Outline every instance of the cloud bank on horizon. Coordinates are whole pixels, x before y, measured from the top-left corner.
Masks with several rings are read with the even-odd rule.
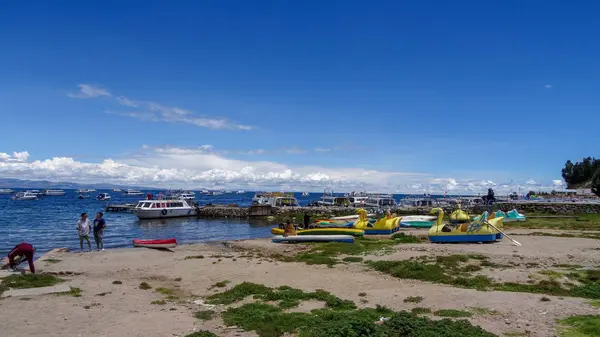
[[[35,180],[66,181],[81,183],[108,183],[127,186],[131,185],[167,188],[233,188],[308,191],[321,191],[325,188],[332,188],[336,191],[366,190],[371,192],[453,194],[484,194],[489,187],[500,193],[507,193],[519,189],[523,193],[530,189],[535,190],[550,190],[561,186],[562,180],[554,180],[547,185],[530,179],[516,184],[500,183],[489,180],[462,179],[449,177],[435,177],[431,175],[415,172],[380,171],[357,168],[329,168],[313,166],[291,167],[281,163],[266,161],[248,161],[228,158],[217,152],[209,144],[192,148],[183,148],[168,146],[144,146],[137,152],[119,160],[107,158],[100,162],[83,162],[70,157],[55,157],[47,159],[30,161],[28,151],[8,153],[0,152],[0,177]]]

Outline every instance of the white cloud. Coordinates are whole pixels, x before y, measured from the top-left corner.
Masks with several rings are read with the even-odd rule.
[[[551,84],[546,84],[544,87],[547,89],[550,89],[554,86]]]
[[[116,98],[119,104],[130,107],[134,107],[135,108],[139,106],[139,104],[123,96],[120,96]]]
[[[525,183],[525,184],[530,185],[536,185],[539,183],[537,182],[536,181],[532,179],[528,179]]]
[[[315,152],[326,153],[330,152],[333,150],[329,148],[315,148]]]
[[[563,184],[563,180],[558,179],[556,180],[552,180],[553,185],[556,187],[561,187]]]
[[[83,99],[101,97],[112,97],[111,93],[106,89],[88,84],[78,84],[79,91],[74,93],[67,93],[67,96],[73,98],[78,98]]]
[[[248,125],[236,124],[222,118],[210,118],[198,117],[191,111],[177,107],[171,107],[162,105],[158,103],[147,101],[137,101],[129,99],[123,96],[119,96],[116,100],[120,104],[127,107],[141,109],[134,112],[116,112],[110,111],[107,113],[123,116],[135,118],[146,121],[177,123],[188,124],[215,129],[225,129],[252,130],[254,127]]]
[[[180,188],[221,187],[225,188],[282,189],[321,191],[325,188],[332,188],[337,191],[366,190],[376,192],[394,192],[398,190],[404,192],[442,194],[446,192],[453,194],[484,194],[490,186],[496,191],[497,195],[509,193],[512,186],[496,184],[493,180],[471,180],[454,177],[438,178],[419,173],[407,172],[367,170],[360,168],[331,168],[316,166],[302,166],[292,167],[282,163],[267,161],[250,161],[228,158],[217,152],[211,145],[203,145],[191,148],[183,148],[172,146],[155,146],[145,145],[137,152],[121,159],[106,159],[98,163],[84,162],[67,157],[56,157],[28,162],[29,152],[16,152],[12,155],[0,152],[0,177],[40,180],[84,182],[82,183],[111,183],[115,184]],[[546,187],[540,185],[539,189],[552,190],[551,185]]]
[[[26,150],[22,152],[13,152],[12,156],[7,153],[0,152],[0,162],[25,162],[29,158],[29,154]]]

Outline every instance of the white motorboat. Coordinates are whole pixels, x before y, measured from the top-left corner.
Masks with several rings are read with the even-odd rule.
[[[96,198],[97,200],[104,201],[109,201],[111,200],[111,196],[107,193],[99,193]]]
[[[365,206],[365,202],[369,199],[369,194],[365,192],[367,191],[364,191],[360,192],[352,192],[345,195],[347,197],[354,207],[363,207]]]
[[[144,195],[143,192],[136,190],[132,189],[128,189],[122,192],[123,197],[124,196],[142,196]]]
[[[371,207],[380,209],[383,208],[393,208],[397,206],[397,204],[395,200],[392,196],[393,195],[381,194],[373,194],[369,196],[369,197],[364,203],[364,207]]]
[[[320,200],[317,201],[317,205],[322,206],[351,206],[351,203],[348,197],[343,196],[335,196],[332,190],[325,190]]]
[[[186,200],[143,200],[138,202],[135,208],[132,209],[132,213],[140,219],[152,219],[165,218],[186,217],[197,216],[197,209]]]
[[[91,188],[93,189],[88,189],[88,192],[95,192],[98,190]]]
[[[77,188],[76,193],[81,193],[79,194],[83,193],[87,193],[91,192],[87,189],[78,189]]]
[[[117,188],[112,189],[113,192],[122,192],[122,190]]]
[[[88,194],[84,193],[80,193],[78,197],[78,199],[88,199],[91,197]]]
[[[193,193],[184,192],[184,193],[179,194],[177,198],[179,200],[186,200],[190,201],[195,200],[195,194]]]
[[[303,198],[305,196],[309,196],[309,192],[303,192],[302,194]]]
[[[15,190],[10,189],[0,189],[0,195],[9,195],[15,192],[13,191]]]
[[[257,192],[252,201],[254,205],[270,205],[276,207],[298,207],[299,205],[296,199],[292,193],[278,192]]]
[[[25,192],[36,195],[38,198],[44,195],[43,194],[40,190],[26,190]]]
[[[64,190],[56,189],[48,189],[44,191],[44,195],[47,196],[63,196],[65,195],[65,191]]]
[[[11,198],[14,200],[34,200],[38,199],[38,194],[33,193],[27,191],[23,192],[19,192]]]
[[[247,193],[245,191],[241,190],[240,190],[236,192],[238,193],[236,194],[242,194]]]

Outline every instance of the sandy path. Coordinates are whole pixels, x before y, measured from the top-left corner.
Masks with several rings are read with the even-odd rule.
[[[69,253],[58,253],[51,257],[63,260],[57,264],[38,263],[38,269],[50,272],[70,271],[82,274],[67,278],[72,286],[82,288],[82,298],[50,295],[36,297],[28,301],[12,298],[0,300],[0,332],[8,336],[181,336],[201,328],[210,329],[221,336],[251,336],[256,335],[222,327],[219,319],[203,322],[193,317],[193,311],[204,309],[192,303],[170,303],[166,305],[150,305],[151,301],[162,300],[164,296],[153,291],[137,289],[140,282],[145,281],[152,286],[176,289],[178,295],[185,299],[214,293],[209,287],[218,281],[229,280],[234,284],[248,281],[273,286],[287,285],[305,290],[325,289],[342,298],[351,300],[363,306],[385,305],[398,310],[421,306],[436,309],[465,309],[469,307],[480,307],[500,311],[500,316],[475,316],[471,321],[498,335],[508,331],[530,331],[531,336],[554,336],[553,326],[556,319],[576,314],[600,314],[600,309],[592,307],[583,299],[550,297],[550,302],[540,302],[541,295],[504,292],[485,292],[450,287],[408,280],[401,280],[369,270],[359,264],[339,265],[334,268],[273,261],[267,258],[243,257],[249,254],[239,248],[288,254],[302,246],[275,245],[267,240],[248,241],[208,245],[204,244],[179,246],[174,253],[142,249],[123,249],[79,254]],[[600,241],[587,239],[523,236],[516,236],[524,247],[518,248],[506,242],[492,245],[400,245],[393,255],[368,257],[372,259],[403,259],[424,254],[480,253],[490,256],[495,261],[538,261],[545,266],[557,263],[581,264],[600,263]],[[408,296],[423,296],[425,300],[417,305],[402,302]],[[183,259],[194,255],[204,255],[203,259]],[[521,273],[517,271],[497,271],[500,274]],[[365,298],[358,296],[360,292],[368,293]],[[368,303],[360,304],[360,299],[366,299]],[[527,268],[523,267],[523,272],[532,273]],[[117,279],[123,284],[112,284]],[[95,296],[102,293],[109,293],[103,296]]]

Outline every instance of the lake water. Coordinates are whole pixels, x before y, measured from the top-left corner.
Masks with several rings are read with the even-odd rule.
[[[97,193],[106,191],[91,193],[89,199],[78,199],[78,193],[71,190],[64,196],[50,196],[32,201],[14,201],[7,195],[0,195],[0,257],[6,254],[19,242],[28,242],[35,246],[41,253],[57,247],[65,247],[79,250],[79,242],[76,230],[76,223],[81,213],[85,211],[92,222],[97,211],[103,211],[105,202],[95,200]],[[140,220],[131,213],[111,213],[105,212],[104,217],[107,223],[104,239],[105,248],[130,247],[133,239],[153,239],[176,238],[179,243],[191,243],[224,240],[248,239],[269,237],[271,226],[264,219],[252,220],[205,219],[185,218],[162,220]],[[249,206],[254,192],[241,194],[232,193],[216,196],[208,196],[197,193],[197,201],[202,205],[209,203],[222,204],[237,204],[241,206]],[[137,197],[124,197],[115,192],[108,191],[113,198],[110,204],[133,203],[143,198]],[[322,194],[316,193],[304,198],[299,192],[295,195],[301,205],[320,198]]]

